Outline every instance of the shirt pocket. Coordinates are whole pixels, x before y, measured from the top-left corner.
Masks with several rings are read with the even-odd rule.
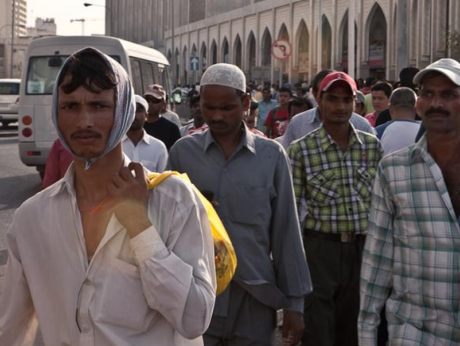
[[[376,172],[376,168],[372,167],[366,167],[365,166],[357,168],[356,173],[354,179],[354,188],[360,198],[364,201],[370,201],[373,185],[374,180]]]
[[[255,225],[263,225],[271,215],[270,194],[270,188],[266,187],[252,187],[241,185],[234,187],[233,191],[229,194],[230,208],[232,221],[244,224]]]
[[[307,177],[308,183],[307,190],[308,196],[308,200],[315,205],[321,206],[325,206],[330,205],[333,200],[337,199],[339,195],[337,191],[338,183],[335,174],[332,170],[326,170],[319,172],[315,173]]]
[[[158,312],[150,309],[143,293],[142,284],[138,267],[118,259],[114,257],[111,261],[107,270],[107,275],[103,284],[100,309],[99,320],[107,324],[139,331],[146,331]]]

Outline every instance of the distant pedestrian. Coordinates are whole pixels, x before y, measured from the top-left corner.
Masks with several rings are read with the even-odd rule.
[[[372,99],[372,103],[374,111],[366,115],[365,118],[370,122],[371,126],[375,127],[377,118],[379,113],[384,110],[388,108],[389,98],[393,90],[392,86],[386,82],[378,82],[372,86],[371,91]]]
[[[406,87],[402,87],[394,90],[391,95],[389,101],[389,111],[393,120],[377,127],[376,130],[377,136],[381,141],[385,155],[389,154],[395,151],[406,147],[415,143],[415,139],[420,127],[420,122],[415,120],[416,114],[416,110],[415,108],[417,96],[412,89]]]
[[[265,87],[262,92],[263,100],[259,102],[259,115],[257,123],[257,129],[265,133],[266,129],[265,125],[264,125],[267,118],[269,112],[279,104],[276,100],[272,99],[270,89],[271,88]]]
[[[42,189],[44,189],[58,181],[64,177],[67,170],[70,165],[74,159],[73,155],[66,150],[63,146],[59,138],[55,140],[51,149],[46,163],[44,177],[42,183]]]
[[[166,166],[168,155],[167,149],[163,142],[147,134],[143,128],[147,114],[148,108],[148,103],[141,95],[135,95],[136,107],[136,111],[134,120],[126,135],[122,140],[123,152],[128,156],[130,160],[142,163],[145,168],[152,172],[163,172]]]
[[[289,88],[284,86],[279,89],[278,96],[278,106],[277,106],[270,110],[268,114],[264,124],[266,128],[265,133],[268,138],[274,139],[278,137],[283,135],[289,123],[289,115],[287,107],[289,102],[292,97],[292,90]]]
[[[162,141],[166,146],[169,151],[172,146],[180,137],[179,127],[175,124],[161,116],[161,112],[166,106],[166,93],[164,89],[161,85],[155,84],[148,86],[144,96],[149,105],[147,118],[145,123],[144,128],[148,134]]]

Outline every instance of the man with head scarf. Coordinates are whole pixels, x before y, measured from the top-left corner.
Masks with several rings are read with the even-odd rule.
[[[148,190],[143,165],[129,161],[122,151],[121,140],[133,122],[135,102],[132,86],[124,69],[113,59],[93,48],[85,48],[75,53],[65,62],[58,76],[53,96],[53,120],[64,147],[76,157],[63,179],[25,202],[17,211],[7,235],[9,255],[0,306],[0,345],[23,345],[34,333],[34,317],[38,318],[45,345],[149,346],[154,345],[202,345],[200,335],[207,329],[213,308],[216,288],[212,238],[205,210],[190,187],[174,177],[168,179],[153,190]]]
[[[236,251],[238,264],[232,284],[217,298],[211,325],[204,337],[206,346],[223,345],[233,346],[260,345],[271,345],[276,323],[276,310],[284,308],[283,335],[287,344],[296,345],[303,333],[303,312],[304,298],[311,290],[311,283],[302,244],[287,156],[282,147],[274,141],[253,134],[244,123],[244,114],[250,107],[250,97],[246,92],[246,82],[244,74],[238,67],[228,64],[215,64],[208,68],[201,78],[201,108],[209,130],[181,138],[171,149],[168,164],[169,168],[187,173],[192,181],[200,190],[212,193],[214,205],[226,228]]]

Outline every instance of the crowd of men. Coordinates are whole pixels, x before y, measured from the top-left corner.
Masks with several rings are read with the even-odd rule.
[[[311,346],[460,345],[460,105],[460,62],[444,58],[419,71],[413,68],[403,69],[398,84],[368,79],[363,86],[345,73],[326,69],[315,76],[309,89],[302,84],[277,88],[257,86],[252,94],[242,70],[231,64],[214,64],[205,71],[199,84],[186,93],[192,116],[184,125],[168,107],[168,95],[160,84],[149,85],[143,95],[134,95],[128,75],[116,61],[92,48],[77,51],[61,68],[53,101],[53,121],[60,136],[48,161],[51,173],[44,190],[19,207],[7,236],[9,256],[0,308],[0,345],[21,345],[33,339],[38,323],[45,345],[192,345],[219,346],[272,345],[278,310],[282,310],[283,344]],[[239,265],[229,286],[217,298],[213,242],[206,211],[190,185],[173,176],[157,187],[148,189],[147,172],[168,170],[186,173],[194,185],[212,202],[232,241]]]

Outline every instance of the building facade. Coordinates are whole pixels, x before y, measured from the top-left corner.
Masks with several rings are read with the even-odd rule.
[[[348,71],[348,5],[354,2],[355,43],[355,78],[373,76],[397,81],[400,69],[407,66],[415,66],[421,68],[442,57],[460,58],[458,34],[460,30],[460,1],[454,0],[236,0],[229,1],[213,0],[107,0],[106,4],[110,9],[111,21],[118,23],[110,34],[136,42],[155,42],[154,46],[165,54],[171,63],[175,83],[192,83],[198,80],[208,65],[220,62],[229,62],[241,67],[249,79],[259,82],[286,82],[309,81],[320,70],[326,68]],[[281,41],[287,54],[280,60],[274,58],[273,50]]]
[[[18,66],[20,61],[22,52],[19,49],[18,41],[19,36],[24,36],[27,32],[26,26],[27,20],[27,0],[0,0],[0,7],[3,11],[0,11],[0,78],[11,77],[13,72],[13,76],[16,77],[14,73]],[[11,64],[11,59],[13,56],[13,64]],[[11,49],[13,43],[13,53]]]

